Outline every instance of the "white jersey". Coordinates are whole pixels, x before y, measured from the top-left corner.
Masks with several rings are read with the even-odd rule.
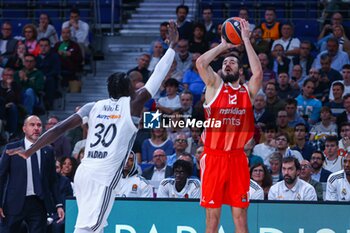
[[[200,186],[201,184],[199,180],[195,178],[188,178],[186,184],[183,189],[179,192],[176,190],[175,185],[175,179],[173,178],[167,178],[162,180],[159,186],[157,193],[157,197],[160,198],[200,198]]]
[[[333,172],[331,173],[337,172],[343,169],[343,158],[345,157],[340,156],[339,155],[336,159],[331,161],[326,158],[323,164],[323,168],[327,170]]]
[[[249,195],[249,199],[252,200],[264,200],[264,192],[261,186],[253,180],[251,178],[250,182]]]
[[[89,116],[88,124],[89,128],[87,138],[84,156],[80,166],[83,166],[90,171],[91,176],[90,178],[101,184],[110,187],[115,188],[119,179],[120,179],[124,164],[133,144],[137,131],[137,129],[133,123],[130,110],[130,97],[122,97],[116,100],[112,99],[107,99],[99,101],[94,104],[88,104],[81,108],[77,113],[82,117]]]
[[[268,200],[286,200],[307,201],[317,201],[317,197],[316,192],[313,186],[303,180],[297,178],[297,182],[296,183],[292,189],[290,189],[285,185],[285,181],[283,180],[277,183],[270,188],[268,196]]]
[[[128,176],[124,178],[121,178],[116,190],[116,196],[119,197],[135,197],[152,198],[153,196],[153,188],[146,179],[139,175],[134,175],[132,176]]]
[[[344,170],[342,170],[331,174],[328,179],[327,182],[326,195],[325,200],[330,201],[350,201],[350,184],[346,177]]]

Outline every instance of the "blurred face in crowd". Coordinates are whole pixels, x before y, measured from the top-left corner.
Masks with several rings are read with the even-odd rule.
[[[190,177],[191,174],[188,174],[186,170],[181,166],[179,166],[174,169],[174,173],[175,181],[177,185],[182,186],[187,182],[187,178]],[[179,189],[178,191],[180,191]]]
[[[62,164],[61,173],[63,176],[67,176],[71,174],[72,172],[73,166],[72,161],[68,158],[66,158],[63,162]]]
[[[323,166],[323,164],[322,155],[319,153],[313,153],[310,160],[312,168],[313,169],[317,171]]]
[[[331,21],[332,25],[341,25],[343,20],[343,18],[341,14],[339,13],[334,13],[332,16]]]
[[[347,153],[345,157],[344,156],[344,161],[343,165],[344,163],[343,167],[344,165],[344,171],[349,181],[350,175],[350,154]]]
[[[202,15],[204,23],[205,22],[211,22],[212,18],[212,13],[211,9],[204,9]]]
[[[297,80],[301,79],[302,75],[302,67],[299,65],[294,65],[293,69],[292,70],[292,76],[296,78]]]
[[[339,47],[339,45],[334,41],[331,40],[327,42],[327,49],[329,56],[333,57],[334,56],[337,54]]]
[[[188,51],[189,47],[188,42],[187,40],[181,40],[178,42],[177,49],[178,51],[177,52],[179,53],[180,57],[182,56],[186,56],[188,55]]]
[[[164,41],[166,39],[168,30],[166,25],[162,26],[164,25],[160,26],[160,36]]]
[[[336,142],[326,141],[325,144],[325,151],[326,157],[336,157],[338,154],[338,146]]]
[[[266,54],[264,53],[260,53],[258,56],[260,62],[263,69],[266,69],[269,63],[269,60]]]
[[[348,125],[344,125],[345,126],[342,126],[340,131],[340,135],[343,139],[345,137],[350,138],[350,126]]]
[[[144,54],[145,55],[141,55],[138,60],[138,65],[139,69],[147,69],[149,65],[150,61],[150,57]]]
[[[290,185],[295,183],[296,180],[300,172],[300,171],[297,170],[294,162],[287,162],[282,164],[282,173],[285,183]]]
[[[71,36],[71,33],[70,28],[63,28],[61,33],[62,39],[63,41],[67,41],[70,40]]]
[[[158,149],[154,151],[153,156],[153,162],[155,166],[157,169],[161,169],[165,167],[166,166],[167,158],[165,153],[164,150],[160,149]]]
[[[280,111],[278,111],[277,118],[277,123],[276,121],[277,125],[281,128],[283,128],[287,127],[288,123],[288,116],[286,111],[284,110]]]
[[[75,13],[71,12],[70,15],[70,20],[77,22],[79,21],[80,17],[78,13]]]
[[[262,95],[257,95],[254,100],[254,109],[260,111],[265,108],[266,104],[265,97]]]
[[[248,11],[245,9],[240,9],[239,14],[238,18],[239,17],[243,19],[248,20],[249,16]]]
[[[332,92],[335,100],[336,99],[341,99],[344,92],[344,91],[340,85],[333,85],[332,88]]]
[[[321,112],[320,117],[321,120],[330,120],[331,118],[331,113],[328,111],[325,110]]]
[[[204,33],[206,33],[202,30],[203,29],[199,27],[195,27],[194,29],[193,36],[194,34],[194,38],[198,39],[202,39],[204,37]]]
[[[154,43],[153,50],[153,56],[156,57],[160,57],[163,53],[163,47],[161,43],[162,42],[157,41]]]
[[[27,41],[35,40],[37,38],[34,38],[34,33],[33,28],[28,26],[28,28],[27,26],[24,30],[24,36]]]
[[[44,55],[48,54],[50,50],[50,45],[48,41],[41,41],[39,42],[40,52],[43,56]]]
[[[134,159],[135,161],[134,154],[132,153],[130,153],[128,157],[128,159],[126,163],[125,164],[124,169],[123,167],[123,172],[125,175],[129,173],[133,167],[134,165]]]
[[[26,53],[26,46],[23,44],[18,44],[17,47],[17,52],[16,50],[17,54],[18,55],[22,55]]]
[[[294,136],[296,140],[304,140],[306,137],[306,129],[304,125],[298,125],[297,127],[296,125],[294,132]]]
[[[252,171],[252,173],[251,178],[259,184],[261,184],[263,180],[265,175],[264,172],[264,168],[262,166],[259,166],[255,167]]]
[[[199,128],[193,127],[191,129],[191,137],[196,141],[198,141],[200,138],[201,134],[201,130]]]
[[[29,116],[25,121],[23,126],[22,129],[25,135],[25,136],[30,142],[34,143],[38,139],[42,132],[42,123],[40,119],[36,116]]]
[[[178,136],[176,137],[174,146],[175,150],[182,151],[184,151],[187,147],[188,143],[187,142],[187,138],[185,134],[178,134],[180,135],[176,135]]]
[[[309,78],[311,78],[315,81],[319,80],[320,78],[320,74],[319,70],[315,68],[311,68],[309,71]]]
[[[12,27],[11,25],[7,23],[3,23],[2,25],[1,32],[3,38],[5,39],[10,37],[12,33]]]
[[[61,165],[60,161],[56,160],[55,164],[56,172],[56,173],[60,174],[61,172]]]
[[[349,114],[350,110],[350,97],[346,98],[345,97],[344,102],[343,104],[345,109]]]
[[[195,155],[196,160],[199,161],[200,161],[200,157],[202,154],[204,150],[204,148],[205,147],[201,146],[197,148]]]
[[[252,33],[252,37],[255,39],[261,39],[262,37],[263,32],[261,28],[255,28]]]
[[[276,16],[274,11],[272,10],[266,10],[265,13],[265,21],[270,24],[273,23],[274,23]]]
[[[289,77],[287,73],[280,73],[278,76],[278,82],[280,86],[284,86],[288,85],[289,81]]]
[[[300,56],[301,58],[305,58],[309,56],[311,49],[311,44],[307,43],[301,43],[300,46]]]
[[[192,95],[190,94],[183,93],[182,95],[181,93],[180,99],[181,105],[184,110],[187,110],[192,106],[193,102]]]
[[[276,89],[275,85],[271,84],[267,84],[266,88],[265,93],[267,97],[268,98],[272,98],[276,97]]]
[[[342,26],[338,25],[334,26],[333,25],[332,29],[334,37],[339,38],[340,38],[344,35],[343,31],[344,32],[342,28]]]
[[[280,137],[276,137],[276,146],[278,150],[283,150],[287,149],[288,145],[288,142],[286,137],[282,135],[278,136]]]
[[[279,174],[281,170],[281,162],[278,160],[271,160],[269,161],[270,165],[271,173],[274,174]]]
[[[182,8],[179,8],[176,14],[177,14],[177,19],[179,22],[183,22],[186,18],[187,17],[187,13],[186,9]]]
[[[304,97],[308,98],[312,98],[311,97],[313,93],[315,88],[315,84],[313,82],[309,81],[306,83],[304,83],[303,89],[302,87]]]
[[[49,23],[49,20],[48,15],[44,14],[41,14],[39,18],[39,23],[45,27],[47,27]]]
[[[5,68],[2,74],[2,78],[3,82],[9,85],[14,81],[14,71],[12,69],[6,68]]]
[[[312,168],[309,161],[305,160],[304,160],[300,163],[301,165],[300,178],[306,181],[310,181],[309,180],[311,177],[312,172]]]
[[[52,117],[53,118],[49,118],[45,126],[45,130],[49,130],[50,129],[58,123],[58,120],[56,118]]]
[[[326,72],[330,71],[331,67],[331,60],[328,56],[328,58],[320,59],[321,69]]]
[[[264,134],[266,141],[269,142],[272,140],[274,140],[276,135],[276,131],[271,129],[270,129],[266,131],[265,130]]]
[[[291,25],[283,25],[281,29],[281,33],[283,38],[286,39],[290,38],[291,37],[293,33],[293,29]]]
[[[28,71],[29,69],[29,71],[34,69],[36,64],[35,58],[32,56],[25,56],[24,59],[24,66]]]
[[[282,45],[278,44],[273,48],[273,53],[271,54],[275,56],[275,57],[279,56],[283,56],[284,54],[284,49]]]
[[[346,68],[345,68],[343,69],[342,70],[342,76],[345,83],[350,83],[350,69]]]
[[[285,108],[286,112],[287,112],[287,116],[292,117],[294,117],[296,112],[297,107],[296,106],[295,104],[287,104]]]

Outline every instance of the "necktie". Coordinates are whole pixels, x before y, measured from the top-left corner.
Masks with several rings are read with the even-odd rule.
[[[39,166],[38,161],[38,157],[36,153],[34,153],[31,157],[32,172],[33,180],[34,190],[35,194],[39,197],[41,197],[42,193],[41,177],[40,174]]]

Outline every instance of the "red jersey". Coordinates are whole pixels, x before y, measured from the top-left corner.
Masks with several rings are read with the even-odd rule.
[[[204,146],[214,150],[230,151],[243,149],[245,144],[253,137],[254,131],[254,119],[253,110],[247,86],[245,85],[235,88],[229,83],[223,83],[216,94],[213,100],[209,103],[204,105],[205,114],[206,120],[213,119],[216,121],[221,121],[221,128],[206,127],[202,135],[202,139],[204,143]]]

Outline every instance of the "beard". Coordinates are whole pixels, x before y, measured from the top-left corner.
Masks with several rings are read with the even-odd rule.
[[[221,77],[225,84],[226,83],[233,83],[237,81],[238,81],[239,77],[239,73],[237,72],[234,74],[229,74],[225,75],[222,73],[221,72]]]
[[[284,176],[284,181],[288,184],[293,184],[295,181],[297,177],[296,175],[293,179],[291,176],[287,175]]]

